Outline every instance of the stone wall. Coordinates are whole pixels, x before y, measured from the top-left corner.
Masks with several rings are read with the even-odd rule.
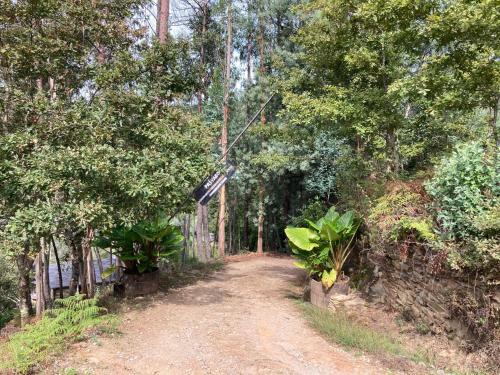
[[[417,326],[438,334],[446,334],[450,339],[475,340],[477,335],[470,322],[454,313],[452,301],[457,296],[457,292],[462,295],[465,293],[478,301],[478,306],[486,302],[490,310],[487,317],[492,318],[491,310],[497,313],[493,319],[497,319],[500,311],[500,289],[482,286],[475,280],[460,279],[449,272],[441,271],[434,274],[429,271],[429,263],[425,257],[425,252],[416,249],[403,262],[398,255],[375,257],[369,260],[375,265],[374,274],[375,278],[369,289],[369,293],[372,298],[384,303],[401,312],[402,317],[415,322]],[[475,311],[470,311],[472,316]]]

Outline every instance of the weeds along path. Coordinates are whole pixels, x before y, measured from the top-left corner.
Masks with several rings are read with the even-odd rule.
[[[69,368],[93,374],[249,374],[380,374],[385,372],[364,358],[356,356],[330,344],[310,328],[301,315],[294,300],[301,293],[304,274],[293,266],[290,258],[260,257],[226,264],[223,270],[216,272],[207,279],[160,295],[140,306],[135,306],[122,314],[121,335],[78,345],[71,351],[68,359],[58,361],[55,367],[46,373],[59,373]]]

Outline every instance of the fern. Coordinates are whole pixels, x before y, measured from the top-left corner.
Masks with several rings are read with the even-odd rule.
[[[83,295],[77,295],[66,298],[56,300],[52,309],[47,311],[41,320],[35,324],[29,325],[22,331],[12,336],[0,352],[6,352],[6,358],[0,359],[0,371],[4,369],[13,370],[22,374],[29,373],[33,367],[43,361],[49,356],[66,348],[71,342],[83,339],[90,329],[100,332],[109,332],[114,329],[116,320],[114,316],[108,315],[106,309],[98,306],[96,299],[85,299]]]

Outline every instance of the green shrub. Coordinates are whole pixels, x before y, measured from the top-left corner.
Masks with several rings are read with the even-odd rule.
[[[297,215],[293,217],[289,224],[292,226],[296,226],[298,227],[303,226],[307,226],[307,220],[311,220],[315,221],[318,220],[326,214],[327,210],[323,202],[316,198],[310,202],[301,209],[299,211]]]
[[[368,222],[370,230],[370,240],[372,248],[387,252],[387,244],[392,243],[404,245],[405,242],[424,244],[430,244],[437,240],[432,218],[426,209],[428,198],[420,183],[416,181],[406,182],[397,181],[389,185],[386,189],[386,193],[376,200],[376,204],[372,207],[368,216]]]
[[[415,218],[404,216],[398,220],[392,230],[391,239],[396,240],[403,240],[409,236],[414,234],[417,240],[421,242],[430,242],[436,240],[436,235],[433,230],[433,224],[431,218],[426,217],[422,218]]]
[[[448,255],[447,256],[448,264],[452,269],[457,270],[482,271],[483,275],[487,279],[489,283],[500,284],[500,240],[497,238],[483,238],[481,239],[470,239],[469,241],[459,244],[447,244]]]
[[[496,180],[495,166],[493,164],[493,157],[488,156],[482,146],[477,142],[471,142],[457,146],[451,156],[442,160],[436,168],[435,175],[426,185],[426,189],[433,198],[436,207],[437,217],[444,231],[450,238],[463,239],[470,237],[481,236],[482,230],[473,224],[486,212],[495,208],[498,213],[499,195],[499,189]]]
[[[114,330],[116,321],[114,316],[106,314],[106,310],[98,306],[96,299],[84,299],[82,295],[76,295],[71,297],[56,300],[54,308],[47,311],[41,320],[33,324],[27,326],[21,331],[15,334],[5,343],[0,346],[0,370],[12,370],[22,374],[29,373],[37,365],[43,362],[49,356],[63,350],[75,341],[83,339],[89,334],[108,332]]]
[[[500,205],[497,201],[497,205],[491,207],[477,215],[474,219],[473,225],[474,225],[478,232],[480,232],[482,238],[489,238],[498,237],[500,234]]]
[[[0,329],[13,318],[16,306],[17,294],[17,290],[16,275],[12,266],[0,252]]]

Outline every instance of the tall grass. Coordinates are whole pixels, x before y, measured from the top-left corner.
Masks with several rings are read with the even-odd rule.
[[[389,354],[401,356],[406,356],[408,353],[402,345],[389,336],[378,332],[368,327],[355,322],[342,312],[334,312],[324,309],[319,309],[308,303],[299,303],[299,306],[307,320],[313,328],[322,334],[331,341],[346,347],[368,353],[377,354]]]
[[[0,372],[4,370],[14,371],[21,374],[27,374],[38,364],[42,363],[50,356],[63,350],[75,341],[81,340],[90,335],[95,335],[100,333],[111,332],[115,330],[117,321],[115,316],[106,314],[106,309],[98,306],[96,299],[84,299],[82,295],[77,295],[60,300],[56,300],[54,308],[47,311],[41,320],[33,324],[27,326],[21,331],[15,334],[6,342],[0,345]]]

